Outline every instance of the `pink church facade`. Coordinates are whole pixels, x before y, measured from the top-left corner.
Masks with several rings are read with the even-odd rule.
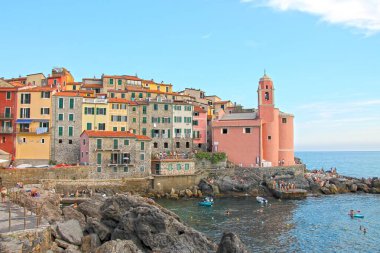
[[[283,166],[290,166],[295,164],[294,159],[294,129],[293,125],[294,115],[282,112],[277,108],[275,108],[274,97],[274,87],[271,78],[265,75],[259,80],[258,95],[258,109],[252,112],[227,113],[221,116],[216,120],[212,124],[213,151],[224,152],[228,155],[228,160],[239,166],[248,167]]]

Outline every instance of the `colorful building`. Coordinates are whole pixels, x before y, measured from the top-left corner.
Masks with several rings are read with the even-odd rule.
[[[16,123],[16,163],[41,164],[46,164],[50,161],[51,129],[51,107],[52,95],[55,89],[48,87],[22,87],[24,88],[19,88],[17,96],[17,109],[18,111]]]
[[[153,79],[151,80],[142,80],[142,87],[147,88],[151,90],[168,93],[171,93],[172,91],[172,84],[166,84],[162,82],[160,83],[155,83]]]
[[[145,177],[151,175],[151,139],[146,136],[132,134],[128,132],[100,131],[84,131],[80,137],[80,141],[81,145],[80,150],[80,162],[85,165],[96,166],[100,178],[105,174],[112,177],[118,178],[131,176],[135,176]]]
[[[193,135],[193,131],[192,127],[193,123],[193,110],[194,106],[190,104],[183,102],[175,102],[173,105],[173,132],[174,144],[173,150],[178,153],[187,153],[192,151],[193,143],[192,137]]]
[[[199,106],[194,106],[193,119],[193,147],[204,151],[207,150],[207,111],[202,108]]]
[[[52,70],[52,74],[48,76],[47,81],[47,85],[50,87],[54,87],[58,89],[60,91],[66,90],[66,84],[75,82],[74,81],[74,78],[69,71],[65,68],[53,68]]]
[[[15,132],[17,108],[17,91],[18,87],[11,84],[0,79],[0,149],[10,154],[14,160],[16,152],[15,145],[15,136],[16,138]]]
[[[104,98],[83,98],[82,107],[82,130],[94,130],[105,131],[110,128],[108,128],[109,117],[108,110],[109,105],[108,104],[108,100]]]
[[[258,110],[252,112],[221,114],[218,119],[212,122],[213,151],[226,152],[229,160],[238,165],[245,167],[268,166],[288,166],[294,164],[294,160],[293,115],[281,112],[278,108],[275,108],[274,99],[274,87],[271,78],[265,74],[259,81],[258,94]]]

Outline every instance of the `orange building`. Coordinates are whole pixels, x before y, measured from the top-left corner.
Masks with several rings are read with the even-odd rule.
[[[274,100],[274,87],[271,78],[265,74],[259,81],[258,94],[258,109],[251,112],[245,112],[222,114],[212,124],[213,150],[226,153],[230,161],[238,165],[245,167],[272,166],[285,166],[294,165],[294,144],[293,115],[281,112],[275,105]]]

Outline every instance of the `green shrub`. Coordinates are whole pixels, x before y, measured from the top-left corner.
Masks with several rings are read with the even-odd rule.
[[[213,164],[215,164],[225,160],[226,158],[226,154],[222,152],[211,153],[207,152],[198,152],[195,156],[196,158],[201,160],[204,159],[209,161]]]

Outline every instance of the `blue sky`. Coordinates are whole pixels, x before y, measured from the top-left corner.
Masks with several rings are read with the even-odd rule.
[[[250,107],[257,107],[257,84],[265,69],[272,78],[276,89],[276,104],[282,111],[295,113],[295,144],[297,150],[380,150],[380,2],[369,0],[320,0],[316,1],[298,0],[203,0],[181,1],[170,0],[132,1],[4,1],[1,5],[0,75],[7,78],[38,72],[48,74],[53,66],[63,66],[69,69],[78,81],[83,77],[98,77],[102,74],[137,74],[141,77],[158,81],[171,82],[177,91],[187,87],[202,88],[210,95],[215,94]]]

